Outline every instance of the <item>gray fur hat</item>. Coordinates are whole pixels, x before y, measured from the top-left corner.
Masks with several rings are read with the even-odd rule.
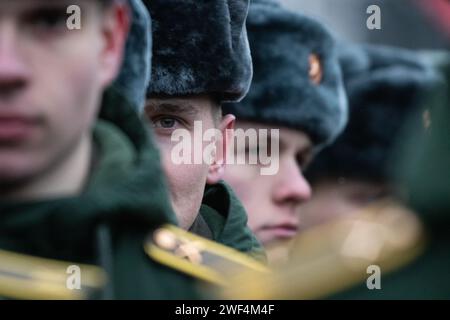
[[[247,20],[247,26],[254,67],[254,75],[252,84],[248,94],[242,102],[224,105],[224,112],[236,115],[240,119],[282,126],[303,131],[311,138],[317,149],[333,140],[343,129],[347,120],[347,103],[337,56],[335,52],[335,42],[329,32],[318,22],[310,18],[284,8],[275,1],[267,0],[252,1]]]
[[[169,95],[211,94],[220,101],[238,101],[246,95],[252,76],[252,65],[245,24],[248,10],[249,0],[146,0],[145,3],[151,14],[153,23],[153,60],[152,81],[147,92],[147,96],[158,94]]]
[[[124,59],[120,73],[113,86],[140,112],[142,111],[145,103],[145,93],[150,81],[151,71],[151,49],[152,45],[151,28],[151,20],[148,12],[141,0],[129,0],[132,13],[132,25],[127,39]]]
[[[427,61],[425,56],[415,52],[398,48],[384,46],[362,45],[351,45],[347,44],[340,47],[340,59],[349,100],[349,122],[347,127],[335,143],[322,151],[313,162],[307,172],[308,177],[314,180],[323,177],[335,178],[340,177],[357,178],[374,181],[389,181],[389,177],[393,172],[393,151],[402,135],[405,124],[413,120],[417,132],[424,129],[421,117],[426,106],[428,95],[440,83],[441,78],[436,70]]]

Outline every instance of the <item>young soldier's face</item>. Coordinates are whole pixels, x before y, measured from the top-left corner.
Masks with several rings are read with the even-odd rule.
[[[187,230],[191,227],[199,212],[206,184],[213,184],[219,182],[222,177],[224,169],[224,158],[222,150],[226,150],[227,142],[227,134],[234,126],[234,117],[230,115],[222,117],[218,106],[206,95],[183,97],[157,97],[148,99],[146,105],[146,116],[154,132],[154,136],[161,153],[163,168],[167,177],[173,207],[181,227]],[[221,133],[215,136],[215,152],[209,152],[212,140],[203,139],[205,132],[213,130]],[[190,153],[187,161],[181,162],[178,155]],[[173,135],[181,130],[185,133],[184,137]],[[183,142],[185,147],[182,152],[178,151]],[[204,157],[211,158],[211,162],[205,161]]]
[[[310,186],[303,176],[302,169],[310,162],[312,145],[310,139],[302,132],[281,127],[279,131],[279,171],[273,175],[261,175],[260,164],[252,165],[248,164],[244,165],[237,164],[233,165],[227,165],[227,169],[224,175],[224,180],[230,184],[243,204],[248,214],[249,227],[263,244],[267,244],[273,241],[291,239],[297,232],[300,225],[297,209],[300,204],[308,200],[311,195]],[[236,124],[236,129],[241,128],[245,130],[250,128],[259,129],[278,129],[277,127],[248,122],[238,122]],[[236,157],[243,156],[253,150],[245,149],[236,151]],[[258,148],[265,148],[260,142]],[[273,157],[272,151],[267,152]]]
[[[99,1],[85,0],[18,0],[14,1],[0,0],[0,189],[5,190],[20,186],[48,174],[46,181],[51,184],[52,178],[48,172],[60,166],[69,158],[80,149],[83,142],[90,139],[90,131],[95,120],[103,90],[115,77],[120,66],[123,45],[127,29],[127,13],[125,5],[112,5],[106,8],[100,6]],[[77,5],[81,10],[81,29],[69,30],[66,23],[70,15],[65,12],[70,5]]]
[[[329,178],[319,182],[313,185],[314,194],[311,200],[300,207],[300,215],[302,223],[302,229],[307,229],[343,217],[343,216],[355,213],[367,206],[372,202],[389,194],[388,188],[385,184],[355,179],[333,179]]]

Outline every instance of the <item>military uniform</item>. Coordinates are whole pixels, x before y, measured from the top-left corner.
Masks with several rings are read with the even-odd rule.
[[[218,184],[206,186],[206,188],[199,215],[192,226],[189,231],[231,247],[248,254],[261,261],[266,261],[264,250],[259,242],[247,226],[247,216],[244,208],[230,187],[223,182]]]
[[[201,265],[194,265],[182,254],[171,254],[172,262],[156,260],[145,250],[146,246],[153,243],[153,231],[166,223],[176,225],[175,217],[169,203],[159,164],[159,156],[143,125],[131,107],[124,105],[120,95],[110,92],[105,98],[101,116],[93,132],[96,148],[94,166],[88,183],[83,193],[77,196],[31,202],[19,202],[1,201],[0,206],[1,217],[0,224],[0,295],[9,298],[32,298],[37,299],[54,298],[161,299],[191,299],[203,297],[198,289],[197,275],[188,271]],[[88,281],[82,283],[82,291],[71,291],[65,286],[68,275],[65,270],[73,265],[80,266],[82,279],[86,273]],[[201,262],[209,270],[238,253],[216,254],[215,263]],[[45,289],[39,290],[18,290],[24,277],[27,286]],[[223,231],[216,235],[230,241],[239,241]],[[246,250],[252,247],[248,241],[239,244]],[[206,243],[200,253],[210,246]],[[36,268],[27,268],[27,265],[36,265]],[[203,239],[196,239],[201,244]]]
[[[270,206],[280,208],[279,212],[264,212],[264,204],[257,205],[260,195],[250,192],[243,203],[254,210],[248,214],[253,219],[252,226],[256,232],[271,234],[270,226],[278,226],[281,222],[298,225],[294,208],[308,197],[309,187],[302,174],[304,163],[298,159],[311,157],[324,146],[332,142],[343,129],[347,120],[347,103],[334,40],[330,32],[319,22],[311,18],[285,8],[277,0],[253,0],[250,5],[247,23],[248,34],[254,65],[254,76],[248,93],[242,101],[223,104],[224,113],[235,114],[237,126],[242,122],[247,122],[246,126],[254,125],[280,129],[282,145],[284,133],[293,130],[306,138],[312,151],[296,150],[289,163],[293,164],[293,170],[284,168],[274,174],[274,178],[267,177],[266,181],[240,177],[240,171],[230,170],[224,177],[236,190],[251,190],[261,183],[272,184],[265,188],[266,195],[261,195],[270,202]],[[285,158],[284,149],[288,151],[296,138],[290,138],[285,146],[281,148],[275,158]],[[268,252],[270,262],[280,261],[280,255],[272,250]],[[282,244],[280,248],[285,247],[288,242],[285,237],[275,237],[271,239],[265,238],[266,243],[281,239]],[[260,136],[259,147],[266,148]],[[285,171],[295,175],[283,176]]]
[[[363,210],[309,230],[299,235],[293,248],[293,259],[290,264],[275,271],[271,277],[260,277],[248,278],[251,284],[239,284],[239,279],[234,282],[235,290],[228,290],[224,292],[225,297],[253,298],[265,298],[314,299],[318,298],[341,299],[448,299],[450,295],[450,257],[448,253],[449,244],[450,214],[448,167],[450,160],[450,150],[448,146],[450,105],[448,85],[450,77],[448,53],[445,62],[447,83],[436,83],[437,77],[432,77],[436,89],[425,102],[431,117],[418,123],[415,118],[411,121],[407,143],[403,142],[397,164],[393,165],[397,170],[396,181],[406,188],[408,196],[403,203],[392,199],[384,199],[374,202]],[[380,286],[369,289],[374,268],[379,266]],[[412,77],[405,77],[405,81],[411,81]],[[426,130],[418,130],[417,124]],[[425,80],[423,76],[415,79]],[[373,171],[365,173],[373,175]]]
[[[423,252],[425,245],[425,236],[423,227],[416,215],[403,205],[392,199],[384,199],[358,212],[341,219],[310,229],[298,235],[293,241],[289,263],[274,267],[273,273],[268,275],[248,273],[230,279],[231,285],[221,290],[225,298],[251,299],[314,299],[328,297],[334,293],[339,292],[366,281],[372,274],[381,271],[382,284],[386,273],[400,268],[414,260]],[[370,284],[377,285],[374,279]],[[242,283],[244,277],[248,280]]]
[[[232,285],[221,293],[226,298],[261,299],[315,299],[319,298],[342,299],[448,299],[450,295],[450,257],[448,250],[450,243],[450,214],[448,166],[450,159],[449,139],[450,135],[449,118],[450,114],[449,85],[450,74],[448,52],[445,59],[447,83],[441,83],[435,72],[428,68],[423,69],[413,54],[384,48],[377,52],[377,63],[368,63],[367,57],[359,56],[360,60],[344,59],[354,72],[362,63],[388,69],[389,63],[381,59],[380,53],[388,54],[395,62],[392,71],[374,72],[372,80],[369,73],[361,73],[363,80],[359,79],[352,84],[370,90],[367,82],[374,81],[385,93],[377,96],[378,99],[407,99],[418,107],[424,102],[429,111],[429,118],[415,117],[411,122],[407,137],[399,148],[397,163],[392,165],[398,173],[389,179],[399,182],[406,190],[407,198],[402,200],[386,198],[375,201],[362,210],[305,231],[298,236],[292,246],[292,259],[289,264],[278,268],[269,276],[247,274],[231,279]],[[347,144],[347,148],[328,153],[329,158],[322,162],[322,173],[316,170],[315,175],[329,173],[324,168],[342,173],[360,173],[369,176],[387,177],[385,169],[376,167],[385,164],[386,148],[394,148],[390,140],[388,146],[380,143],[384,139],[377,139],[361,146],[381,152],[378,163],[364,158],[352,159],[360,165],[335,162],[349,156],[351,136],[347,134],[338,143]],[[437,91],[432,91],[430,100],[411,100],[412,90],[427,90],[434,86]],[[398,122],[389,126],[382,126],[378,136],[371,132],[370,137],[389,136],[390,130],[398,130]],[[386,104],[383,108],[405,108],[405,105]],[[396,95],[386,93],[397,86],[402,90]],[[369,134],[371,129],[360,123],[353,123],[354,127],[363,127]],[[403,67],[397,64],[406,57],[408,61]],[[371,112],[376,113],[381,106],[377,104]],[[378,289],[375,278],[378,274],[380,279]],[[356,103],[354,108],[362,108],[361,103]],[[247,279],[246,283],[241,282],[242,277]],[[364,95],[356,95],[361,99]]]
[[[149,77],[143,76],[142,82],[131,87],[123,86],[127,82],[120,78],[114,88],[108,89],[104,96],[98,120],[92,131],[93,149],[88,181],[80,194],[63,197],[26,201],[0,200],[0,297],[11,299],[190,299],[204,297],[197,284],[217,279],[223,272],[214,272],[211,260],[218,265],[233,258],[238,266],[259,268],[259,264],[248,258],[216,246],[212,247],[205,239],[195,238],[195,244],[201,248],[193,250],[191,236],[180,233],[175,227],[176,219],[168,198],[158,152],[147,129],[135,110],[141,110]],[[138,68],[144,74],[149,68],[149,43],[137,42],[140,48],[128,47],[124,65],[126,77]],[[164,225],[171,225],[176,243],[174,250],[167,253],[164,261],[155,256],[149,247],[162,246],[155,237]],[[214,275],[215,279],[202,279],[198,273],[190,272],[201,267]],[[190,255],[184,254],[187,247],[198,256],[207,255],[215,259],[192,260]],[[135,23],[132,28],[133,35],[149,32],[147,19],[143,30]],[[135,10],[140,1],[131,1]],[[79,284],[76,278],[79,274]]]
[[[34,202],[18,202],[2,201],[0,205],[1,218],[0,225],[0,246],[2,250],[71,262],[66,265],[83,264],[100,266],[108,277],[107,285],[101,288],[99,297],[110,298],[190,298],[197,297],[192,278],[183,274],[157,264],[144,253],[143,246],[152,229],[164,223],[175,223],[175,218],[168,201],[159,164],[159,158],[155,147],[148,138],[144,127],[131,107],[124,105],[119,96],[110,94],[105,99],[101,117],[94,129],[95,153],[94,167],[84,192],[80,195],[66,198],[42,200]],[[3,274],[7,274],[13,270],[4,270]],[[8,297],[8,291],[2,294]]]
[[[249,1],[183,1],[182,5],[179,1],[144,1],[155,23],[152,32],[154,38],[152,81],[147,92],[148,100],[154,96],[187,97],[200,94],[210,95],[216,102],[239,101],[247,94],[252,75],[252,62],[248,45],[245,23]],[[231,189],[223,183],[206,187],[199,214],[190,229],[194,233],[262,259],[264,259],[263,249],[247,226],[247,217],[245,211]]]
[[[448,165],[450,161],[450,150],[449,146],[450,128],[449,124],[450,114],[450,98],[449,94],[450,74],[450,56],[447,52],[441,62],[446,82],[433,92],[427,105],[430,111],[429,127],[425,135],[420,134],[415,130],[413,131],[402,156],[399,161],[399,180],[409,190],[408,204],[416,210],[424,226],[426,234],[426,239],[423,252],[413,262],[394,272],[382,277],[381,290],[369,290],[365,287],[361,286],[340,293],[331,297],[341,299],[450,299],[450,256],[448,252],[450,245],[450,204],[448,195],[450,191],[450,183]]]

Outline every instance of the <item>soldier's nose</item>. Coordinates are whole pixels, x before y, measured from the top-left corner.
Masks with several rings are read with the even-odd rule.
[[[312,194],[311,187],[310,185],[303,175],[303,174],[295,159],[290,159],[280,164],[280,169],[276,177],[277,181],[274,185],[273,192],[273,200],[279,203],[289,203],[293,205],[297,205],[310,199]]]
[[[19,44],[14,27],[8,24],[0,23],[0,99],[10,98],[20,91],[27,85],[28,73],[24,59],[23,59],[19,49]]]

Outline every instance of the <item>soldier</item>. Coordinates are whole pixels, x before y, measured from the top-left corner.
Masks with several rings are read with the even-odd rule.
[[[393,195],[398,191],[393,182],[393,157],[399,139],[404,139],[401,131],[408,119],[414,116],[421,121],[416,130],[424,132],[430,124],[429,113],[423,100],[436,84],[437,78],[434,71],[424,58],[413,52],[392,47],[343,45],[340,53],[340,57],[350,108],[350,117],[348,126],[334,144],[320,153],[307,172],[308,178],[312,182],[315,195],[310,202],[301,207],[301,215],[305,229],[360,210],[372,202]]]
[[[430,53],[423,56],[415,56],[416,64],[410,63],[406,66],[402,65],[402,53],[397,50],[385,51],[393,54],[383,56],[386,67],[393,70],[396,63],[402,68],[412,68],[421,61],[421,68],[414,77],[411,71],[404,70],[405,77],[396,79],[391,73],[389,78],[381,78],[385,82],[390,81],[384,92],[387,97],[395,97],[386,90],[396,90],[398,99],[405,104],[402,108],[415,108],[419,110],[406,121],[405,133],[394,147],[399,149],[395,154],[390,165],[396,173],[388,175],[388,180],[404,188],[404,192],[400,196],[404,203],[415,211],[424,228],[419,251],[409,263],[403,263],[398,270],[388,273],[389,269],[380,266],[380,287],[376,290],[369,290],[365,283],[348,290],[342,290],[330,297],[337,299],[448,299],[450,295],[450,278],[448,272],[450,265],[448,251],[449,245],[450,215],[448,165],[450,158],[448,144],[450,133],[449,119],[450,101],[449,91],[450,77],[450,56],[448,52],[440,54]],[[383,264],[390,264],[401,256],[411,255],[406,249],[393,255],[385,255]],[[445,82],[432,70],[429,61],[444,71]],[[387,238],[381,254],[389,247],[389,242]],[[404,97],[410,96],[419,100],[404,101]],[[397,226],[405,225],[405,221],[398,221]],[[422,119],[423,110],[427,111],[427,116]],[[426,95],[416,95],[415,92],[421,92]],[[328,296],[330,292],[324,292],[322,296]],[[379,165],[388,165],[386,161]]]
[[[154,22],[153,35],[154,39],[152,81],[147,93],[145,114],[155,133],[155,139],[161,151],[164,170],[167,175],[172,204],[177,215],[179,224],[183,229],[188,230],[241,251],[262,257],[263,253],[262,248],[247,226],[247,217],[243,208],[230,188],[220,180],[223,175],[225,159],[224,154],[228,144],[227,132],[234,126],[234,117],[230,115],[222,116],[221,104],[226,101],[238,101],[244,97],[248,89],[252,75],[252,66],[245,26],[249,0],[205,1],[153,0],[145,2]],[[198,144],[201,148],[182,151],[194,155],[185,162],[179,163],[174,159],[174,150],[178,144],[177,140],[174,136],[179,128],[189,135],[188,144],[194,146]],[[207,151],[208,141],[203,140],[204,133],[211,129],[217,129],[218,134],[213,136],[214,150],[210,162],[204,160],[203,154]],[[195,163],[196,152],[200,153],[200,161]],[[199,127],[200,135],[195,132]]]
[[[255,295],[250,288],[236,287],[240,298],[290,298],[387,299],[448,298],[450,285],[448,252],[449,208],[448,193],[450,189],[447,168],[449,160],[448,145],[449,128],[448,123],[448,84],[440,86],[440,78],[424,56],[396,48],[367,46],[344,46],[340,54],[350,105],[350,117],[349,126],[335,144],[326,149],[310,167],[313,186],[318,186],[317,193],[320,200],[313,197],[311,206],[307,209],[315,223],[297,237],[291,249],[289,265],[281,269],[270,279],[264,277],[264,287],[259,286],[261,280],[250,279],[262,294]],[[384,187],[385,193],[378,192],[384,184],[392,187]],[[344,178],[341,185],[337,182],[340,175]],[[323,185],[324,181],[330,184],[326,190]]]
[[[236,127],[240,129],[279,129],[279,171],[272,175],[261,175],[259,170],[264,164],[229,165],[225,174],[225,179],[234,189],[246,208],[249,216],[249,226],[263,244],[290,239],[295,236],[301,227],[297,211],[298,205],[308,200],[311,195],[311,189],[302,172],[320,148],[332,141],[343,128],[346,122],[346,100],[333,39],[326,29],[317,21],[285,9],[275,2],[266,0],[253,2],[250,8],[247,25],[254,64],[254,77],[249,93],[242,102],[224,105],[224,111],[237,115]],[[266,149],[266,141],[259,140],[257,146],[235,150],[237,157]],[[275,155],[278,150],[272,145],[272,150],[268,149],[267,154]]]
[[[450,61],[448,53],[443,55],[442,63],[445,68],[447,82],[438,84],[439,79],[431,70],[424,67],[417,55],[393,48],[370,48],[370,55],[366,58],[360,48],[353,52],[354,59],[344,60],[351,63],[346,68],[353,68],[363,61],[375,69],[362,69],[360,76],[352,75],[358,80],[353,86],[365,88],[370,82],[375,91],[382,90],[383,94],[370,95],[370,101],[384,101],[387,108],[409,108],[413,106],[387,106],[388,97],[396,101],[411,102],[407,97],[411,94],[416,98],[421,97],[413,94],[415,90],[424,90],[423,86],[436,86],[436,90],[428,91],[431,95],[426,99],[420,99],[429,112],[429,117],[423,121],[420,116],[409,119],[397,155],[390,164],[396,173],[395,178],[389,174],[390,183],[396,182],[403,188],[402,201],[395,199],[374,199],[356,214],[345,214],[304,231],[296,237],[290,263],[278,269],[270,276],[241,275],[230,281],[232,285],[222,293],[224,298],[255,299],[311,299],[322,298],[347,299],[448,299],[450,295],[449,259],[448,250],[450,243],[450,212],[448,166],[450,155],[448,144],[450,133],[449,119],[450,103],[449,97]],[[370,59],[376,53],[384,53],[377,56],[377,63]],[[413,59],[405,63],[405,56]],[[382,108],[382,103],[371,107]],[[441,60],[436,54],[432,60]],[[350,107],[363,108],[364,104]],[[394,88],[399,94],[391,94]],[[358,128],[367,128],[367,123]],[[242,277],[246,278],[247,282],[242,282]],[[387,124],[382,128],[391,128]],[[428,129],[423,130],[424,123]]]
[[[126,86],[128,80],[118,80],[116,90],[110,86],[120,68],[129,22],[127,1],[106,0],[52,1],[40,0],[11,2],[2,0],[0,4],[0,259],[0,296],[10,298],[66,299],[79,298],[197,298],[199,294],[193,278],[177,266],[165,267],[152,254],[155,243],[171,249],[167,254],[173,260],[177,251],[181,257],[191,247],[185,246],[189,235],[177,235],[177,231],[155,233],[154,238],[148,238],[153,230],[167,223],[176,224],[176,219],[169,202],[156,148],[135,111],[139,106],[130,103],[143,101],[149,70],[149,28],[149,17],[139,0],[131,1],[135,16],[125,64],[125,75],[141,73],[139,85]],[[69,30],[66,25],[68,6],[74,4],[81,8],[81,29]]]

